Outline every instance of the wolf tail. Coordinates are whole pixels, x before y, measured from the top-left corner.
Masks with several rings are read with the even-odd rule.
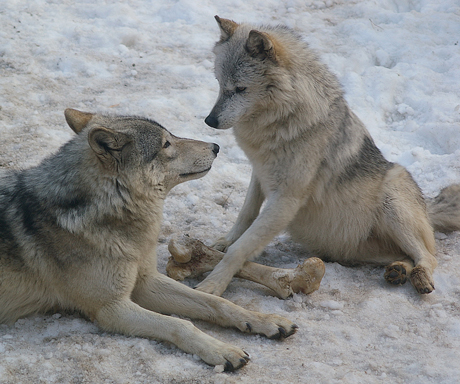
[[[434,230],[442,232],[451,232],[460,230],[460,184],[454,184],[442,189],[438,196],[434,198],[427,199],[427,207],[428,215]]]

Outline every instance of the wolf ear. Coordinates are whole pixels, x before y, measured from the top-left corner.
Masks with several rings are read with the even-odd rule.
[[[118,163],[122,162],[123,149],[132,141],[126,134],[102,127],[96,127],[91,130],[88,135],[88,139],[89,145],[103,163],[111,163],[114,159]]]
[[[73,131],[78,134],[85,128],[91,119],[95,115],[90,113],[81,112],[77,110],[68,108],[64,111],[65,118],[68,124]]]
[[[227,19],[223,19],[216,15],[215,18],[220,28],[221,32],[221,37],[220,42],[222,42],[228,40],[234,33],[234,32],[238,26],[239,25],[235,22],[231,20]]]
[[[248,37],[245,47],[246,51],[253,57],[263,60],[268,58],[276,62],[276,56],[275,47],[273,42],[268,34],[263,32],[260,32],[256,30],[251,30]]]

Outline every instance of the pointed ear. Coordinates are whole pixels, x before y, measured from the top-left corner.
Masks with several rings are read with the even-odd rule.
[[[269,35],[266,33],[255,30],[251,30],[248,37],[245,47],[246,51],[253,57],[258,58],[262,60],[268,58],[276,62],[276,56],[275,47],[273,42]]]
[[[227,19],[223,19],[216,15],[215,18],[220,28],[221,32],[221,37],[220,42],[223,42],[229,39],[234,33],[239,24],[231,20]]]
[[[123,162],[123,149],[132,141],[126,134],[102,127],[97,127],[90,130],[88,137],[89,145],[103,163],[112,163],[114,159],[119,164]]]
[[[68,108],[64,111],[65,118],[68,124],[73,131],[78,134],[85,128],[91,119],[95,115],[90,113],[81,112],[77,110]]]

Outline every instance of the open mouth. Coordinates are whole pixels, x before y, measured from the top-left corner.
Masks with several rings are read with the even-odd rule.
[[[179,174],[180,177],[187,177],[195,175],[203,174],[208,172],[211,168],[211,167],[208,168],[202,171],[197,172],[185,173]]]

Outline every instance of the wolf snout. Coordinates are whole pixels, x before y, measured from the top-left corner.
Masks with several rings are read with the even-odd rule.
[[[205,122],[207,125],[213,128],[217,128],[219,124],[217,117],[214,116],[210,114],[206,117]]]
[[[216,156],[219,152],[220,148],[218,144],[213,143],[213,147],[212,151]]]

